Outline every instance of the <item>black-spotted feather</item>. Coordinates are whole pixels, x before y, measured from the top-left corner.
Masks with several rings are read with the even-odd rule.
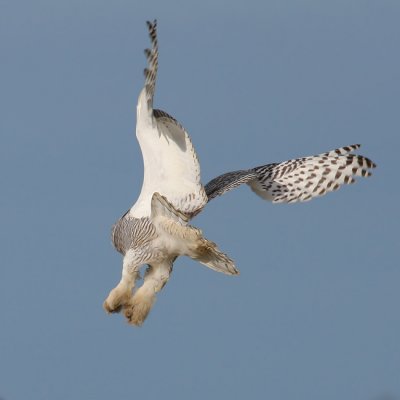
[[[361,146],[357,144],[340,148],[324,153],[313,156],[294,159],[279,163],[268,164],[248,170],[238,171],[227,173],[215,178],[205,186],[209,200],[230,190],[244,183],[248,184],[254,192],[263,198],[276,203],[304,202],[338,189],[341,185],[355,183],[354,177],[359,176],[367,177],[371,175],[369,169],[377,167],[372,161],[365,157],[351,153]]]

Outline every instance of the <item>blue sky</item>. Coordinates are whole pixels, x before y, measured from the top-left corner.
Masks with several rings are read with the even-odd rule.
[[[0,397],[5,400],[35,399],[240,399],[245,398],[351,400],[400,399],[400,353],[399,180],[398,175],[400,68],[400,3],[396,1],[315,1],[311,0],[263,1],[142,2],[121,0],[21,1],[4,0],[0,2],[1,100],[1,237],[0,300],[2,305],[0,332]],[[242,275],[227,278],[184,258],[177,260],[172,277],[142,329],[128,326],[121,316],[106,316],[101,303],[120,278],[121,258],[110,245],[110,227],[137,198],[142,183],[142,158],[134,135],[136,98],[143,84],[144,50],[149,44],[144,21],[157,17],[159,22],[160,66],[155,105],[176,117],[189,131],[200,158],[204,183],[222,172],[318,153],[353,143],[363,143],[360,152],[378,163],[373,177],[307,204],[273,205],[258,199],[246,186],[215,200],[192,222],[234,259]]]

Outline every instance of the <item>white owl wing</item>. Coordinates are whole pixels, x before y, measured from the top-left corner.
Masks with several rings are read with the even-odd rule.
[[[280,163],[273,163],[247,170],[229,172],[219,176],[210,181],[205,187],[208,198],[210,200],[244,183],[248,184],[255,193],[265,199],[277,203],[289,203],[301,201],[308,201],[314,198],[338,189],[341,185],[355,183],[354,176],[361,176],[367,177],[371,175],[370,169],[377,167],[371,160],[363,156],[350,153],[358,149],[361,145],[350,145],[317,155],[290,160]]]
[[[151,201],[153,193],[157,192],[166,197],[176,209],[189,215],[193,215],[200,211],[207,202],[207,197],[200,181],[200,165],[194,148],[188,134],[178,121],[165,112],[153,109],[153,101],[158,65],[158,48],[156,26],[156,20],[152,23],[147,22],[152,45],[152,49],[145,49],[149,67],[145,69],[145,84],[139,96],[137,108],[137,118],[136,135],[142,152],[144,165],[144,176],[142,188],[139,198],[129,212],[130,216],[138,218],[149,216],[151,212]]]

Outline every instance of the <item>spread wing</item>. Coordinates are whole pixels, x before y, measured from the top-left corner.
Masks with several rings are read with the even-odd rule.
[[[371,175],[369,169],[377,167],[372,161],[365,157],[350,153],[358,149],[361,145],[351,145],[314,156],[298,158],[279,163],[269,164],[251,169],[226,173],[211,180],[205,187],[209,200],[222,194],[244,183],[248,184],[255,193],[261,197],[274,203],[287,203],[308,201],[315,197],[321,196],[331,191],[337,190],[341,185],[355,183],[354,176],[360,176],[367,177]]]
[[[144,50],[148,61],[148,66],[145,70],[145,84],[139,96],[137,108],[137,118],[136,135],[142,152],[144,165],[144,178],[141,192],[137,201],[129,212],[131,216],[138,218],[151,215],[151,200],[153,193],[157,192],[166,197],[171,204],[178,210],[189,215],[193,215],[200,211],[207,202],[207,197],[200,181],[200,167],[198,159],[188,134],[178,121],[165,112],[153,109],[153,101],[158,65],[158,48],[156,26],[156,21],[147,23],[153,48]]]

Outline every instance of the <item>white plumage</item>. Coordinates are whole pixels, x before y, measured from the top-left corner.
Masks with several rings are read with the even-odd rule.
[[[199,161],[187,132],[175,119],[163,111],[153,109],[153,99],[158,66],[158,46],[155,21],[148,24],[153,49],[145,49],[149,67],[145,69],[145,85],[138,98],[136,135],[142,152],[144,165],[144,178],[141,192],[137,201],[130,210],[121,217],[112,229],[112,240],[115,247],[124,257],[123,262],[122,277],[119,283],[110,293],[103,305],[107,313],[123,310],[128,322],[138,326],[144,322],[156,298],[156,293],[160,291],[169,279],[174,261],[180,256],[186,255],[214,270],[231,275],[239,274],[233,261],[218,249],[216,244],[204,238],[200,230],[187,224],[191,218],[198,214],[210,200],[244,183],[248,184],[258,196],[276,203],[288,203],[308,200],[339,188],[343,184],[354,183],[354,176],[371,176],[369,169],[376,167],[374,163],[367,158],[352,153],[359,145],[346,146],[323,154],[265,165],[246,170],[233,171],[216,177],[204,186],[201,182]],[[135,288],[141,266],[148,265],[142,286]]]
[[[148,109],[147,105],[145,88],[140,95],[137,110],[137,121],[136,135],[141,148],[144,164],[144,177],[142,189],[138,200],[129,212],[130,216],[137,218],[150,216],[150,203],[153,193],[158,192],[165,196],[174,207],[184,212],[191,213],[202,208],[207,202],[207,197],[200,181],[200,166],[193,146],[187,133],[180,124],[167,114],[157,110]]]

